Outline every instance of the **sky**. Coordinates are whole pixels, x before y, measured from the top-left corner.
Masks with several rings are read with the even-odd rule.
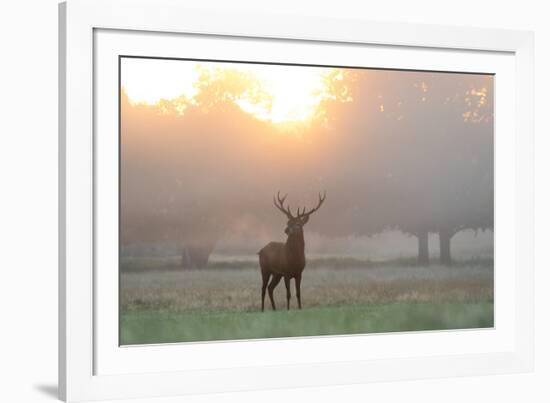
[[[197,95],[198,89],[196,85],[201,74],[214,74],[222,70],[235,70],[244,74],[257,81],[271,101],[269,107],[261,107],[245,97],[237,101],[240,107],[260,119],[277,123],[292,121],[303,121],[309,119],[315,112],[321,101],[328,96],[325,79],[333,70],[321,67],[303,67],[257,64],[201,62],[174,60],[131,58],[124,58],[122,64],[122,86],[132,101],[153,104],[162,99],[170,99],[182,96],[191,100]]]

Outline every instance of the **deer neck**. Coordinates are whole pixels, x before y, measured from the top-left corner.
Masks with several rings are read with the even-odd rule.
[[[288,236],[286,243],[287,256],[294,261],[301,262],[305,262],[305,256],[304,252],[305,246],[303,231],[299,231],[298,233]]]

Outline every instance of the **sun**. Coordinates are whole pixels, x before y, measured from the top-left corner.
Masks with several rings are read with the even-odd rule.
[[[327,94],[326,82],[325,78],[329,72],[326,68],[312,67],[280,66],[263,66],[251,69],[259,80],[263,88],[272,99],[271,108],[266,109],[244,100],[239,103],[243,110],[251,113],[261,120],[266,120],[276,123],[283,123],[305,121],[311,119],[315,114],[319,106]]]
[[[335,69],[320,67],[214,62],[201,62],[178,60],[124,58],[121,67],[121,83],[131,102],[153,104],[163,99],[172,99],[183,96],[192,102],[197,97],[199,90],[197,84],[203,72],[217,73],[225,71],[239,72],[253,79],[261,87],[261,91],[269,97],[270,103],[261,102],[245,93],[234,101],[241,109],[258,119],[276,124],[284,124],[306,122],[315,116],[324,100],[330,97],[327,78]]]

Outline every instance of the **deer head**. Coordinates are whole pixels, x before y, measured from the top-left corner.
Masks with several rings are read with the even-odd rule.
[[[308,221],[311,215],[319,209],[323,203],[326,197],[326,191],[322,195],[319,193],[318,203],[316,207],[307,211],[304,206],[302,211],[298,206],[295,216],[291,213],[290,206],[285,207],[284,205],[287,195],[286,195],[281,198],[279,191],[276,196],[273,197],[273,202],[276,208],[283,212],[288,219],[286,228],[285,229],[285,233],[290,236],[303,232],[303,227]]]

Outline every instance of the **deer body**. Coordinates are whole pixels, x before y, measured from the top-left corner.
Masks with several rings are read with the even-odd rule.
[[[284,232],[288,235],[286,243],[278,242],[270,242],[259,251],[259,261],[261,269],[262,279],[262,311],[264,310],[265,294],[267,289],[273,310],[276,309],[273,295],[273,291],[283,277],[284,278],[286,290],[287,304],[289,310],[291,293],[290,292],[290,280],[295,278],[296,294],[299,309],[301,309],[301,289],[300,291],[302,273],[306,266],[305,249],[305,244],[303,232],[303,227],[309,219],[309,216],[318,209],[324,201],[325,196],[319,196],[319,202],[317,207],[306,213],[305,207],[302,212],[298,209],[295,217],[290,211],[290,208],[284,208],[284,202],[286,196],[281,199],[278,193],[276,201],[274,197],[274,205],[287,216],[288,220],[287,227]]]

